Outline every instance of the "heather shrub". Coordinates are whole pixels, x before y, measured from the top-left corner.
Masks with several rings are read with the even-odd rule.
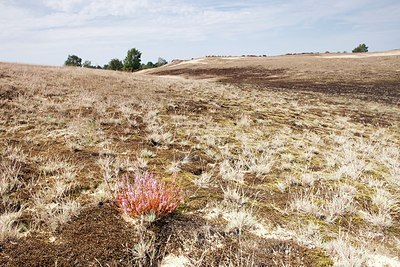
[[[118,178],[113,191],[114,200],[119,209],[129,216],[132,217],[138,217],[150,215],[155,217],[155,220],[160,218],[174,211],[183,201],[183,199],[180,187],[174,181],[168,184],[160,180],[153,173],[145,172],[147,173],[135,175],[132,180],[128,175],[124,175]]]

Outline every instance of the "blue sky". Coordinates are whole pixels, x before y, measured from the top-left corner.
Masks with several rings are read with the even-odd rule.
[[[0,61],[55,65],[62,65],[69,54],[76,54],[84,60],[91,60],[93,64],[103,65],[113,58],[123,59],[128,49],[135,47],[142,51],[142,61],[157,61],[158,56],[168,60],[177,59],[187,59],[209,55],[227,55],[260,54],[274,55],[297,52],[350,51],[360,43],[366,43],[372,52],[400,48],[400,1],[396,0],[324,0],[291,0],[283,1],[273,0],[223,1],[163,0],[14,0],[0,0]]]

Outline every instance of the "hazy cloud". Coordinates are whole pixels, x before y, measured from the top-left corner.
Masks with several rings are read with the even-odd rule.
[[[154,1],[146,0],[48,0],[31,1],[23,0],[13,1],[0,0],[0,60],[31,62],[53,64],[62,64],[62,59],[69,53],[76,53],[103,64],[110,58],[124,54],[128,48],[135,46],[142,50],[145,58],[155,59],[159,56],[174,58],[205,55],[209,53],[237,53],[248,51],[269,53],[284,53],[283,49],[289,49],[287,42],[292,43],[292,50],[303,49],[309,44],[308,49],[342,49],[354,44],[350,34],[356,37],[365,36],[360,42],[382,38],[382,33],[374,35],[378,31],[390,33],[385,46],[382,40],[376,40],[376,50],[394,48],[400,44],[399,37],[394,37],[395,32],[400,36],[398,28],[400,8],[398,1],[342,0],[321,2],[316,0],[262,1],[254,0],[244,1],[189,1],[167,0]],[[343,38],[329,47],[322,47],[321,39],[328,41],[335,40],[334,36]],[[35,53],[27,52],[23,55],[24,49],[36,49]],[[250,39],[259,42],[248,44]],[[187,48],[183,52],[181,46]]]

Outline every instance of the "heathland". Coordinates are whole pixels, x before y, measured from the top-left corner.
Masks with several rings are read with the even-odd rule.
[[[70,67],[55,67],[0,63],[0,266],[319,266],[400,266],[400,242],[400,51],[389,51],[385,53],[292,55],[274,57],[209,57],[186,61],[177,61],[155,69],[132,73]],[[148,171],[153,173],[168,184],[174,179],[180,189],[184,202],[173,212],[153,222],[139,222],[127,217],[116,206],[107,182],[112,187],[124,173],[130,176]]]

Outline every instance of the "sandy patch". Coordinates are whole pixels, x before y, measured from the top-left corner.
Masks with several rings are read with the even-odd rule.
[[[244,57],[225,57],[220,59],[224,60],[239,60],[243,58]]]
[[[163,79],[178,80],[182,81],[183,80],[187,80],[189,79],[183,76],[179,76],[167,75],[161,75],[156,77]]]
[[[180,256],[169,255],[165,257],[161,263],[160,267],[182,267],[187,266],[191,263],[190,262],[186,257],[181,255],[182,256]]]
[[[198,59],[191,60],[189,61],[185,61],[178,64],[177,65],[193,64],[209,64],[206,62],[204,62],[204,58],[200,58]]]
[[[361,58],[374,57],[393,56],[400,56],[400,50],[395,50],[397,51],[391,51],[379,53],[359,53],[340,55],[334,55],[328,56],[322,55],[324,56],[318,56],[321,58],[327,58],[325,59],[332,58]]]

